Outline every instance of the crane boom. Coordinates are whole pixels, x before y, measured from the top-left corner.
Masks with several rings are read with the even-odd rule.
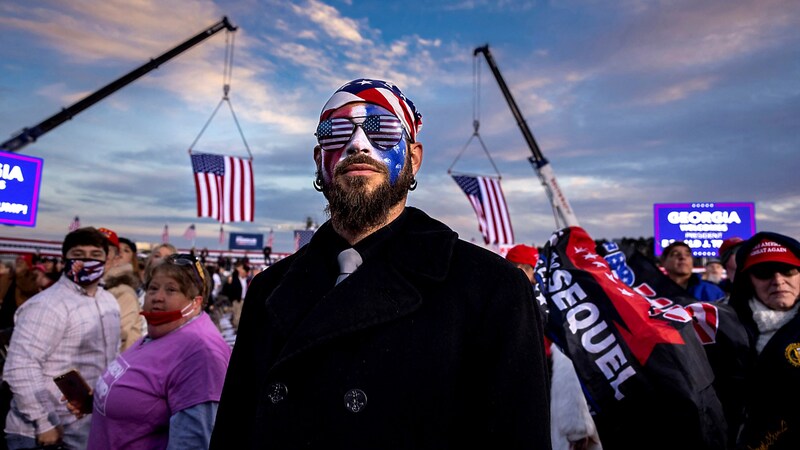
[[[223,29],[234,32],[237,28],[230,23],[227,17],[223,17],[220,21],[163,54],[151,60],[68,107],[64,108],[59,112],[37,124],[31,127],[27,127],[0,145],[0,149],[7,151],[14,152],[31,143],[36,141],[39,137],[74,117],[74,116],[156,68]]]
[[[566,197],[563,193],[558,184],[551,166],[544,156],[517,105],[491,54],[488,44],[480,47],[475,48],[474,53],[475,58],[481,52],[484,56],[488,65],[493,74],[532,153],[528,159],[540,179],[553,209],[557,228],[580,225]]]

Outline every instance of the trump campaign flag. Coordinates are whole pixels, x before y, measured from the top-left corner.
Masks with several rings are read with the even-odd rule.
[[[672,314],[654,313],[649,300],[615,276],[606,260],[596,252],[596,244],[582,228],[570,227],[555,232],[540,254],[536,269],[538,302],[547,310],[547,332],[549,337],[569,356],[584,387],[604,448],[639,448],[644,439],[648,440],[647,448],[691,448],[726,449],[726,423],[720,402],[712,385],[714,377],[702,345],[694,331],[690,317],[681,310]]]
[[[485,244],[492,244],[505,245],[514,243],[513,231],[505,199],[498,179],[488,177],[461,175],[451,175],[455,181],[466,195],[475,211],[479,224],[479,229],[483,236]]]
[[[229,156],[212,154],[192,153],[191,156],[197,196],[197,209],[198,217],[212,217],[223,223],[242,221],[254,221],[254,188],[252,166],[252,161]]]

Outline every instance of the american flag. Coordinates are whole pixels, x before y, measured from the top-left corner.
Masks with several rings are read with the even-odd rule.
[[[451,175],[455,181],[467,196],[477,216],[479,224],[479,229],[483,236],[485,244],[495,244],[502,245],[514,243],[513,231],[505,199],[498,179],[477,176]]]
[[[274,235],[272,227],[269,232],[267,242],[267,246],[271,248],[274,246]]]
[[[162,233],[162,243],[169,243],[169,235],[168,226],[169,225],[165,224]]]
[[[211,154],[193,153],[191,157],[196,188],[198,217],[212,217],[223,223],[242,221],[254,221],[254,188],[252,166],[252,161],[234,157]]]
[[[191,225],[187,227],[186,231],[184,232],[183,237],[188,240],[194,240],[196,237],[196,229],[195,224],[191,224]]]
[[[388,115],[374,115],[367,116],[361,125],[364,131],[374,144],[384,147],[390,147],[396,144],[402,136],[403,129],[401,125],[401,121],[396,117]],[[317,131],[322,147],[326,149],[338,149],[345,145],[350,139],[353,133],[354,126],[350,118],[332,118],[321,122],[318,127]]]
[[[80,228],[80,220],[78,216],[75,216],[73,220],[68,227],[69,232],[72,232]]]
[[[316,230],[294,230],[295,251],[299,250],[303,246],[309,243],[315,231]]]

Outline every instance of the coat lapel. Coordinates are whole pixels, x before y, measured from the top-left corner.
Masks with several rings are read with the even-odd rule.
[[[267,310],[278,329],[272,331],[282,334],[286,341],[273,367],[323,342],[395,320],[411,313],[422,305],[423,297],[415,287],[415,278],[422,277],[437,280],[444,279],[449,269],[449,262],[457,235],[444,225],[430,218],[419,210],[408,208],[409,216],[405,225],[392,237],[388,243],[338,286],[333,287],[334,280],[330,278],[331,264],[315,246],[314,240],[292,265],[281,283],[267,299]]]

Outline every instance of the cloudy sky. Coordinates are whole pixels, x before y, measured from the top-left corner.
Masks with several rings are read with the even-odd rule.
[[[529,150],[492,75],[481,58],[476,77],[474,47],[487,44],[582,226],[595,238],[653,236],[653,203],[714,202],[756,202],[756,228],[800,236],[800,2],[792,0],[537,1],[451,0],[384,2],[349,0],[130,1],[118,0],[11,0],[0,3],[0,117],[2,140],[39,122],[227,16],[236,26],[230,99],[255,160],[256,222],[227,224],[225,231],[275,234],[275,251],[293,251],[292,230],[304,227],[306,216],[323,223],[325,199],[312,188],[314,132],[319,111],[332,92],[349,79],[368,77],[395,81],[425,116],[419,139],[426,149],[418,187],[408,201],[451,226],[465,239],[481,241],[474,212],[447,170],[463,149],[455,170],[489,175],[495,172],[477,141],[471,139],[474,119],[480,120],[480,134],[501,174],[517,241],[541,245],[556,226],[545,193],[527,160]],[[75,214],[84,225],[106,226],[136,241],[158,242],[165,223],[175,244],[190,246],[180,235],[193,222],[198,228],[198,245],[218,249],[219,225],[209,218],[196,218],[196,201],[188,149],[222,97],[226,35],[222,31],[53,130],[19,152],[45,159],[37,227],[3,227],[0,236],[61,239]],[[194,150],[248,156],[229,110],[220,109]]]

